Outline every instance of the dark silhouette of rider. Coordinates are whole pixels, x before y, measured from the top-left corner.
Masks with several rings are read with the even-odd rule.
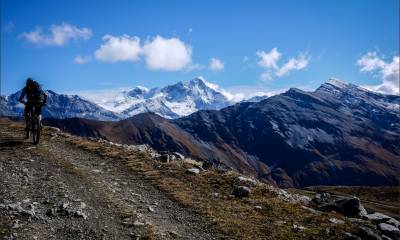
[[[47,104],[47,95],[40,87],[39,83],[30,78],[29,77],[26,81],[26,85],[23,89],[21,95],[18,101],[24,104],[25,104],[24,114],[25,124],[26,125],[25,130],[26,132],[25,139],[29,138],[29,121],[28,116],[33,107],[35,106],[35,114],[39,116],[41,113],[42,107]],[[24,101],[24,98],[26,98],[26,101]]]

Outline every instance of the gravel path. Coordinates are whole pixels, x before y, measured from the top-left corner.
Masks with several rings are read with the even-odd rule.
[[[44,135],[39,145],[34,146],[28,141],[21,141],[22,132],[20,128],[11,127],[8,121],[0,120],[0,238],[5,239],[220,239],[224,236],[211,230],[213,225],[191,211],[170,200],[167,195],[156,188],[139,174],[130,171],[125,162],[112,158],[105,158],[93,153],[88,152],[66,142],[63,137]]]

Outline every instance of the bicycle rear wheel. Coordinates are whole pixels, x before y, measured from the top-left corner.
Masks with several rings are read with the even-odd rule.
[[[33,121],[32,132],[32,136],[33,144],[35,144],[35,145],[39,143],[41,133],[40,128],[40,121],[38,117],[36,116],[35,116]]]

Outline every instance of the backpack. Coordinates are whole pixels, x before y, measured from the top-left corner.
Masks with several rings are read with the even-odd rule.
[[[42,91],[40,86],[38,82],[36,81],[34,81],[30,87],[29,101],[30,100],[36,100],[38,101],[42,100]]]

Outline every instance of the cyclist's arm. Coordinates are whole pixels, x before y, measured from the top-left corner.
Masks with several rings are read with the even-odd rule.
[[[20,96],[18,100],[19,102],[24,103],[24,102],[23,98],[24,99],[26,95],[26,88],[24,87]]]

